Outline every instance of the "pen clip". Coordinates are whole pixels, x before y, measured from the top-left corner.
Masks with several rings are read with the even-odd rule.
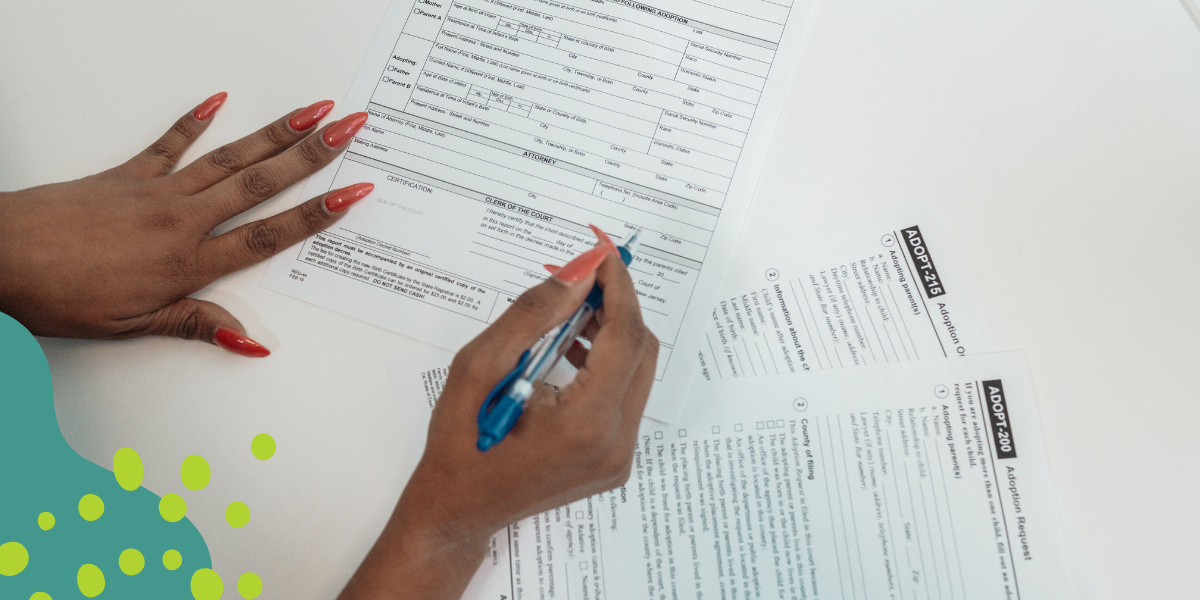
[[[477,424],[481,435],[488,433],[489,425],[495,425],[489,423],[489,418],[505,397],[510,386],[520,375],[526,367],[531,355],[531,351],[527,350],[522,355],[515,368],[498,383],[489,393],[483,402],[478,415]],[[507,433],[506,430],[501,436]]]

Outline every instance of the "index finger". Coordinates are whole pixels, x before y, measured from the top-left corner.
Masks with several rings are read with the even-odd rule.
[[[649,332],[644,324],[636,291],[628,270],[615,254],[606,259],[596,273],[597,284],[603,289],[603,308],[597,316],[598,328],[592,339],[592,346],[574,381],[568,388],[578,387],[602,402],[618,405],[625,396],[631,381],[641,362]]]

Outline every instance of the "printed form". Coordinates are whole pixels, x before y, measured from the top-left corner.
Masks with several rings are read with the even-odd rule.
[[[586,225],[594,222],[620,243],[636,227],[646,231],[632,269],[647,324],[662,342],[656,387],[646,414],[666,422],[676,418],[695,367],[709,304],[720,289],[817,0],[744,0],[734,4],[686,0],[416,0],[395,0],[387,15],[343,109],[368,111],[371,118],[342,158],[309,180],[303,198],[361,181],[376,183],[374,195],[331,228],[273,259],[263,280],[264,286],[449,349],[459,348],[497,318],[522,291],[546,278],[542,264],[562,264],[594,244]]]
[[[491,551],[463,597],[472,600],[574,599],[603,600],[722,599],[1056,600],[1075,597],[1087,575],[1064,539],[1064,518],[1051,478],[1023,353],[1014,352],[712,382],[692,388],[685,417],[672,426],[644,419],[630,479],[625,486],[521,521],[492,537]],[[407,420],[424,425],[446,374],[449,352],[419,350],[389,359],[389,369]],[[422,448],[424,434],[410,442]]]
[[[934,206],[924,206],[882,213],[740,252],[734,260],[718,302],[710,314],[699,356],[700,374],[706,380],[723,379],[958,356],[996,350],[969,288],[948,232]]]

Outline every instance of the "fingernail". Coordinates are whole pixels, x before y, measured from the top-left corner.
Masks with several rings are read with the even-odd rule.
[[[544,264],[543,267],[546,271],[553,275],[563,268],[557,265],[548,264]]]
[[[329,194],[325,199],[325,206],[328,211],[332,213],[342,212],[372,192],[375,186],[370,183],[360,183],[342,189]]]
[[[243,334],[232,329],[223,327],[217,329],[212,340],[219,346],[229,351],[243,356],[259,358],[270,355],[270,350]]]
[[[298,132],[307,130],[317,123],[331,111],[335,103],[330,100],[325,100],[311,105],[298,113],[288,121],[289,126],[294,130]]]
[[[209,119],[220,107],[224,103],[228,96],[227,92],[221,92],[212,96],[199,105],[194,111],[193,115],[197,120],[204,121]]]
[[[358,112],[345,117],[327,129],[323,136],[325,143],[330,147],[335,148],[339,147],[345,143],[356,133],[360,130],[367,120],[368,114],[364,112]]]
[[[597,246],[604,245],[610,246],[612,252],[617,253],[617,249],[616,245],[604,231],[594,224],[587,225],[598,239]]]
[[[554,274],[555,278],[565,283],[574,283],[585,278],[597,269],[611,251],[608,245],[600,245],[580,254]]]

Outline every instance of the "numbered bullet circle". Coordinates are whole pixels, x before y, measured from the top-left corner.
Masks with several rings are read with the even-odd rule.
[[[934,390],[935,396],[940,399],[946,398],[949,393],[947,386],[943,385],[937,385]]]
[[[774,281],[778,280],[780,275],[777,269],[772,268],[765,271],[765,276],[768,281]]]
[[[892,247],[895,243],[895,239],[893,235],[888,234],[881,237],[881,243],[886,247]]]
[[[794,400],[793,405],[794,409],[798,412],[803,412],[807,410],[808,406],[808,401],[803,398],[798,398]]]

